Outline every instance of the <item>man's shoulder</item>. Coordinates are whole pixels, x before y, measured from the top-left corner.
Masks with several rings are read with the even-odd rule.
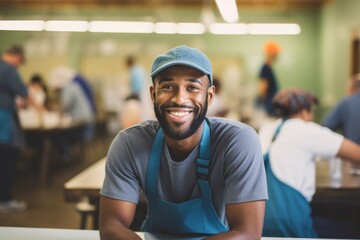
[[[225,118],[217,117],[208,117],[207,120],[209,121],[212,131],[212,133],[217,134],[224,133],[228,133],[233,134],[237,132],[255,131],[253,128],[246,124],[239,121],[237,121]]]
[[[141,140],[145,135],[149,135],[153,137],[154,137],[159,128],[159,124],[157,121],[153,120],[147,120],[140,123],[134,125],[123,130],[121,130],[119,134],[121,135],[125,135],[128,137],[133,137],[133,138]]]

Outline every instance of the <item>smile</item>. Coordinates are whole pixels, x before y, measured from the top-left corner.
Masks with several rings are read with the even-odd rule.
[[[170,112],[169,113],[169,114],[174,116],[179,117],[185,116],[191,113],[189,112],[191,111],[172,111]]]

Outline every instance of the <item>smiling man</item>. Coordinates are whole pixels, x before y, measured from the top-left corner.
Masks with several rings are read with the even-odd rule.
[[[100,231],[101,239],[141,239],[129,227],[134,217],[141,190],[146,194],[148,214],[142,226],[142,231],[179,235],[184,234],[204,235],[209,239],[260,239],[262,230],[267,192],[266,181],[260,144],[256,132],[247,125],[222,118],[206,118],[207,107],[213,102],[215,90],[213,84],[211,64],[207,56],[197,49],[186,46],[179,46],[159,55],[153,63],[151,74],[153,86],[149,87],[157,121],[147,121],[121,131],[112,142],[107,158],[105,180],[101,191],[100,208]]]

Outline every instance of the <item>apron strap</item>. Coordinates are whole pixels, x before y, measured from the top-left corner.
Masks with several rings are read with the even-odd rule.
[[[211,190],[209,182],[210,164],[211,159],[210,154],[211,156],[210,139],[211,135],[210,132],[210,128],[209,124],[206,119],[204,122],[204,127],[200,144],[200,150],[199,157],[197,160],[197,171],[198,181],[201,193],[202,198],[206,199],[210,201],[212,200]]]
[[[163,130],[159,127],[155,140],[153,144],[149,162],[148,161],[148,166],[145,187],[147,195],[149,193],[156,193],[157,187],[157,183],[159,172],[162,155],[163,145],[164,141]],[[159,159],[156,158],[161,158]]]
[[[204,123],[204,127],[201,140],[200,142],[199,157],[196,162],[197,166],[197,175],[199,179],[209,180],[209,174],[210,160],[211,160],[210,156],[211,152],[210,147],[210,129],[209,125],[205,119]]]

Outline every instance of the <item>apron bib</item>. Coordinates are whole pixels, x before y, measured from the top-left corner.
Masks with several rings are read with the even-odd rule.
[[[157,194],[157,185],[164,141],[163,132],[161,127],[157,134],[153,145],[146,177],[146,193],[148,204],[148,215],[142,226],[142,231],[157,232],[175,234],[217,234],[223,232],[228,231],[228,227],[220,220],[214,207],[212,201],[211,191],[209,183],[210,151],[210,127],[205,120],[204,128],[200,144],[200,156],[197,160],[197,167],[198,183],[200,188],[201,196],[182,203],[173,203],[160,198]]]
[[[266,173],[268,189],[268,198],[266,205],[264,224],[262,236],[271,237],[293,237],[312,238],[316,238],[317,236],[314,229],[311,214],[311,209],[310,205],[304,196],[300,192],[279,180],[274,174],[271,168],[269,153],[269,150],[264,156],[265,169]],[[284,122],[276,130],[273,140],[274,141],[280,130]]]

